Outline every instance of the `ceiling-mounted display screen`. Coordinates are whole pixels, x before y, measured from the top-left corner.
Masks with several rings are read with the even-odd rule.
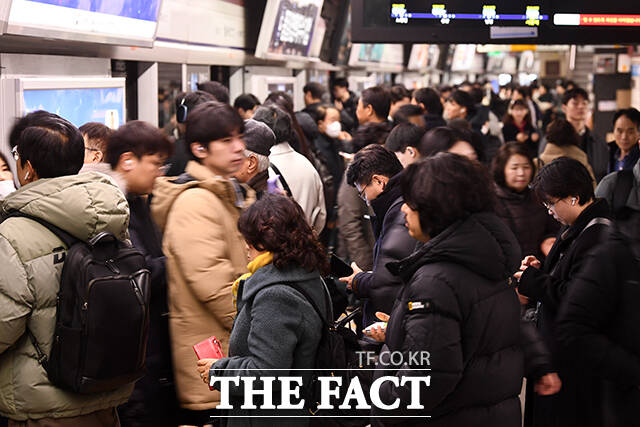
[[[276,59],[305,59],[310,57],[313,40],[317,31],[323,0],[268,0],[265,10],[255,53],[257,57]]]
[[[10,12],[7,33],[21,35],[113,44],[151,47],[155,36],[161,0],[13,0]]]
[[[482,1],[464,0],[353,0],[352,33],[355,42],[432,43],[533,44],[583,44],[640,43],[640,10],[635,2],[616,0],[606,2],[591,0],[486,0]]]

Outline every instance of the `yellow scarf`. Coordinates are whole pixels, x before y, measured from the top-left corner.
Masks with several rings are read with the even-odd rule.
[[[239,286],[241,282],[246,280],[260,268],[272,263],[273,259],[273,254],[269,251],[257,256],[257,257],[246,266],[249,272],[242,275],[233,283],[232,288],[232,295],[234,307],[237,309],[237,294]]]

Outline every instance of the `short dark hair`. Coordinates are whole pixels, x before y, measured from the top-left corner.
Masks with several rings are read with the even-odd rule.
[[[326,89],[320,84],[316,82],[308,82],[303,88],[303,93],[307,93],[310,92],[312,97],[315,99],[322,99],[322,97],[326,91]]]
[[[638,129],[640,129],[640,111],[634,108],[629,108],[625,109],[621,109],[616,112],[614,116],[612,124],[615,128],[615,124],[620,117],[624,116],[635,124]]]
[[[236,110],[240,108],[246,111],[251,110],[257,105],[261,105],[261,104],[257,97],[250,93],[245,94],[241,94],[234,100],[234,104],[233,106]]]
[[[386,148],[392,152],[403,152],[410,146],[414,147],[417,149],[420,144],[420,142],[425,133],[424,129],[410,123],[404,123],[396,126],[391,132],[387,138],[385,145]]]
[[[528,149],[525,145],[517,142],[508,142],[501,146],[492,161],[491,170],[495,182],[502,187],[506,187],[506,184],[504,172],[506,165],[510,158],[515,155],[520,155],[525,157],[531,167],[533,173],[535,170],[534,162]]]
[[[389,91],[385,88],[381,86],[374,86],[362,91],[361,98],[363,107],[372,106],[373,110],[378,118],[385,120],[387,119],[389,113],[391,101],[391,97]]]
[[[571,123],[562,118],[557,118],[547,126],[546,137],[548,142],[552,143],[558,146],[572,146],[570,145],[580,146],[580,137]]]
[[[195,142],[199,143],[208,148],[208,144],[212,141],[225,138],[230,136],[235,132],[239,134],[243,133],[244,129],[244,122],[238,113],[230,105],[221,103],[217,101],[209,101],[198,105],[188,116],[186,124],[185,142],[189,145]],[[190,149],[187,150],[192,160],[201,161],[194,156]]]
[[[321,104],[323,105],[318,105],[309,112],[309,114],[317,124],[318,121],[324,120],[326,117],[327,111],[331,109],[337,110],[337,108],[332,104]]]
[[[146,122],[138,120],[128,122],[115,131],[108,140],[105,158],[107,163],[109,163],[113,170],[117,167],[120,157],[123,153],[130,152],[139,158],[146,155],[163,154],[167,157],[171,157],[173,150],[173,144],[169,139],[162,131]]]
[[[333,80],[332,87],[342,87],[347,89],[349,88],[349,84],[347,79],[345,78],[337,78]]]
[[[461,90],[456,90],[452,92],[452,93],[448,99],[455,102],[459,105],[466,108],[467,112],[467,117],[473,116],[475,112],[475,102],[470,94]]]
[[[175,102],[176,109],[183,105],[187,108],[187,118],[191,110],[192,112],[197,105],[210,101],[216,101],[215,97],[209,93],[201,90],[197,90],[192,92],[182,92],[177,95]]]
[[[410,123],[410,117],[418,116],[422,116],[423,112],[420,106],[411,104],[407,104],[400,106],[392,117],[394,125],[405,123]]]
[[[531,91],[530,87],[526,86],[517,86],[514,90],[518,92],[522,95],[525,100],[529,98],[531,98]]]
[[[353,136],[352,141],[352,145],[355,152],[366,146],[372,144],[378,144],[383,145],[385,143],[390,131],[388,123],[376,123],[372,122],[358,127]]]
[[[481,104],[485,94],[481,87],[473,86],[469,89],[468,93],[470,94],[474,102],[474,104]]]
[[[197,88],[199,90],[207,92],[214,96],[217,101],[222,103],[229,104],[230,100],[228,88],[222,84],[216,81],[206,81],[208,82],[198,83]]]
[[[443,115],[443,106],[441,101],[440,96],[434,89],[428,88],[422,88],[414,91],[413,96],[419,104],[423,104],[426,111],[425,112],[429,114],[439,115]]]
[[[366,184],[370,182],[374,174],[381,175],[391,178],[402,171],[403,167],[394,153],[388,150],[381,145],[374,144],[365,147],[356,153],[346,172],[347,183],[352,186],[356,184]]]
[[[265,123],[274,133],[276,137],[276,145],[285,142],[290,142],[292,137],[292,123],[290,115],[285,111],[279,107],[273,104],[269,104],[258,107],[252,119]]]
[[[476,155],[480,155],[477,148],[471,141],[471,132],[463,132],[462,130],[449,127],[437,127],[425,133],[417,148],[421,155],[424,157],[432,156],[441,152],[446,152],[459,141],[466,141],[473,147],[476,152]]]
[[[247,243],[260,251],[270,251],[273,255],[273,264],[278,270],[298,266],[310,272],[316,270],[323,274],[328,273],[328,260],[324,249],[306,220],[302,209],[296,202],[289,198],[281,195],[266,194],[242,213],[238,221],[238,228]]]
[[[550,197],[561,199],[571,196],[575,196],[579,197],[579,204],[583,205],[594,199],[593,177],[582,163],[574,159],[566,157],[560,157],[543,167],[536,176],[531,185],[539,200],[548,202]]]
[[[411,93],[404,85],[398,84],[397,85],[393,85],[390,89],[391,102],[394,103],[400,101],[401,101],[405,98],[411,98]]]
[[[84,139],[79,130],[67,120],[55,114],[40,110],[31,113],[17,120],[10,132],[9,140],[11,148],[16,147],[19,155],[19,160],[23,167],[29,160],[39,178],[52,178],[61,176],[77,174],[83,166],[84,160]]]
[[[587,92],[583,89],[578,87],[575,87],[571,89],[566,91],[563,95],[562,100],[562,104],[565,105],[571,100],[577,98],[581,97],[585,100],[589,101],[589,97]]]
[[[86,137],[89,148],[97,149],[104,154],[106,150],[107,143],[110,137],[113,133],[113,130],[101,123],[97,122],[88,122],[81,126],[79,129],[82,135]]]
[[[401,177],[401,187],[405,203],[412,209],[418,212],[422,230],[432,238],[436,236],[457,221],[462,220],[474,213],[493,211],[495,196],[490,176],[486,168],[477,162],[473,162],[465,157],[450,153],[442,153],[409,165]]]

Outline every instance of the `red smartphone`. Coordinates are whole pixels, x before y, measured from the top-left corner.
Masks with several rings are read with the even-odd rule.
[[[219,359],[224,357],[219,341],[213,336],[200,342],[193,346],[195,352],[198,360],[203,359]],[[210,386],[209,386],[210,390],[214,389]]]

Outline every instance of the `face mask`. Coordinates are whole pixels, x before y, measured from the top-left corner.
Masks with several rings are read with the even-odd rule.
[[[12,180],[2,180],[4,181],[0,181],[0,199],[4,198],[8,195],[16,190],[16,189]]]
[[[339,121],[335,121],[330,124],[326,127],[326,135],[332,138],[337,138],[340,134],[342,130],[341,128],[341,124]]]

